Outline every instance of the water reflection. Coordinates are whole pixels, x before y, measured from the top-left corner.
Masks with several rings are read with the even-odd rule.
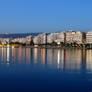
[[[87,50],[86,61],[86,67],[88,70],[92,70],[92,50]]]
[[[7,47],[7,64],[9,64],[10,58],[10,49],[11,48]]]
[[[21,48],[23,47],[17,48],[8,48],[10,47],[5,48],[1,47],[3,48],[0,48],[0,65],[3,64],[37,64],[47,66],[48,64],[48,67],[52,67],[63,70],[79,70],[83,68],[89,71],[89,70],[92,71],[92,50],[88,50],[82,49],[84,50],[78,49],[41,49],[33,48],[35,49],[29,48]]]
[[[80,69],[81,67],[82,55],[82,51],[79,49],[67,49],[65,52],[66,57],[65,60],[66,60],[65,63],[65,69]]]

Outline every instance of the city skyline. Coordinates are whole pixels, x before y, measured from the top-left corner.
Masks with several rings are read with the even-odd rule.
[[[92,18],[92,14],[90,9],[92,8],[91,4],[92,2],[91,0],[87,0],[83,1],[79,0],[74,1],[74,0],[55,0],[21,0],[1,0],[0,3],[0,32],[47,32],[55,32],[57,30],[67,30],[71,29],[78,30],[84,30],[84,32],[88,32],[87,31],[92,29],[92,23],[91,25]]]
[[[72,30],[65,32],[58,32],[44,33],[25,33],[21,34],[23,33],[17,34],[18,33],[14,34],[7,34],[9,33],[5,34],[0,34],[0,40],[1,44],[5,44],[9,43],[7,44],[12,43],[12,44],[17,43],[22,43],[28,45],[28,44],[31,45],[37,45],[41,44],[40,45],[44,44],[45,45],[49,43],[49,44],[53,44],[53,42],[57,43],[58,45],[62,43],[69,43],[67,44],[72,43],[82,44],[86,43],[84,44],[88,43],[91,44],[92,42],[92,31],[90,31],[87,33],[79,31],[75,31]]]
[[[55,92],[92,92],[92,10],[91,12],[92,6],[92,0],[0,0],[0,92]]]

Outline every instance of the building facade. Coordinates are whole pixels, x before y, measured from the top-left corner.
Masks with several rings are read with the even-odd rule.
[[[0,38],[0,43],[5,44],[6,44],[10,43],[11,39],[9,38]]]
[[[31,36],[23,37],[15,38],[11,40],[11,42],[16,43],[16,42],[26,44],[30,44],[31,40],[32,40],[32,36],[30,35]]]
[[[26,44],[29,45],[32,40],[33,40],[31,35],[29,36],[28,36],[24,39],[26,39]]]
[[[52,33],[47,36],[47,43],[48,43],[57,42],[55,43],[65,42],[65,33],[63,32],[55,32],[57,33]]]
[[[24,38],[14,38],[11,42],[15,43],[19,42],[17,43],[21,43],[25,44],[26,43],[26,39]]]
[[[84,43],[86,36],[85,38],[85,33],[81,32],[82,31],[77,31],[77,32],[70,30],[72,31],[66,32],[66,43],[72,43],[76,42],[76,43],[80,44]]]
[[[41,33],[43,34],[40,34],[34,37],[33,40],[34,44],[38,44],[36,45],[41,44],[46,44],[47,40],[47,38],[46,33]]]
[[[89,31],[86,35],[86,43],[91,44],[92,42],[92,31]]]

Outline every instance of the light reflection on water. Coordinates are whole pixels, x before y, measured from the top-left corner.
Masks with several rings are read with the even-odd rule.
[[[4,92],[3,90],[11,92],[38,92],[44,92],[44,90],[46,90],[45,92],[91,92],[92,88],[92,50],[88,50],[82,49],[84,50],[78,49],[48,49],[26,48],[18,47],[20,48],[0,48],[0,89],[1,91],[0,92]],[[16,89],[17,89],[17,91],[13,91]],[[21,91],[20,90],[21,88]],[[58,91],[59,90],[61,91]]]
[[[84,50],[78,49],[41,49],[33,48],[35,49],[29,48],[3,48],[4,47],[0,48],[0,65],[3,64],[10,64],[8,65],[15,64],[37,64],[46,66],[46,65],[50,67],[51,65],[51,67],[63,70],[79,70],[83,69],[87,70],[91,72],[92,70],[92,50],[86,50],[82,49]]]

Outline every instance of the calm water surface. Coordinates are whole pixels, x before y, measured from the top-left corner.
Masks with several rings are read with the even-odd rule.
[[[19,47],[21,48],[0,48],[0,92],[92,92],[92,50],[70,49],[41,49],[33,48],[35,49],[27,48],[23,48]]]

